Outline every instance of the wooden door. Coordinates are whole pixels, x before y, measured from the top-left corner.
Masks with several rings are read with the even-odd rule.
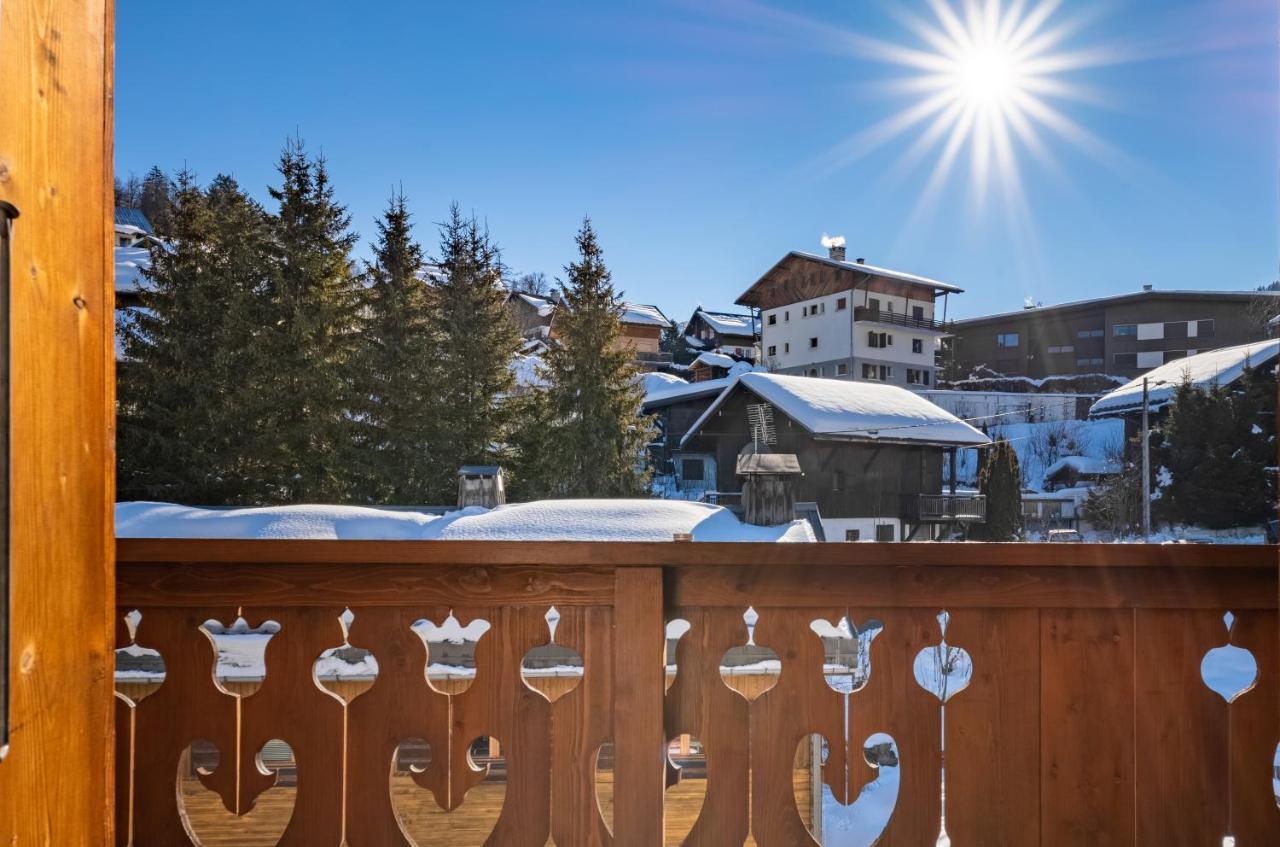
[[[105,845],[111,841],[112,686],[114,573],[111,510],[113,495],[113,314],[111,240],[112,0],[0,0],[0,199],[20,212],[11,229],[9,395],[11,447],[7,463],[0,456],[0,486],[7,472],[10,487],[9,554],[9,651],[0,668],[9,683],[10,746],[0,765],[0,844]]]

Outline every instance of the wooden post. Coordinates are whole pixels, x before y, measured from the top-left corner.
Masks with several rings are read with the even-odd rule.
[[[660,847],[663,842],[664,823],[663,810],[665,782],[664,679],[665,622],[663,604],[663,573],[660,567],[618,567],[615,578],[614,688],[615,778],[614,842],[621,847]]]

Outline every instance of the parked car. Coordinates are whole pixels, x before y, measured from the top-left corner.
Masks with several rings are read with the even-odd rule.
[[[1050,543],[1083,543],[1083,538],[1078,530],[1072,529],[1053,529],[1048,531],[1046,540]]]

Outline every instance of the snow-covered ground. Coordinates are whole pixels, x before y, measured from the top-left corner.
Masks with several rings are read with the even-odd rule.
[[[744,523],[725,508],[694,502],[644,499],[601,499],[597,500],[553,500],[507,505],[492,510],[474,507],[442,514],[351,506],[311,505],[231,509],[208,509],[161,503],[129,502],[116,505],[116,536],[123,538],[425,540],[604,541],[672,541],[674,534],[691,534],[693,541],[811,542],[816,540],[807,522],[799,520],[775,527],[759,527]]]
[[[1014,423],[988,427],[991,439],[1002,438],[1009,441],[1018,456],[1024,487],[1043,491],[1045,473],[1057,460],[1067,456],[1074,456],[1104,464],[1122,454],[1124,443],[1124,424],[1120,418],[1082,421],[1054,421],[1039,423]],[[975,450],[962,450],[957,458],[957,480],[964,484],[975,485],[981,455]],[[1050,447],[1051,440],[1060,444],[1056,456]]]

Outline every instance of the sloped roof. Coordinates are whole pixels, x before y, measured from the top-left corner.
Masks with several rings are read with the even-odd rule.
[[[697,433],[739,386],[753,393],[816,436],[849,440],[926,443],[948,446],[983,446],[991,442],[983,433],[932,403],[905,389],[890,385],[756,372],[739,375],[690,428],[682,440],[682,444]]]
[[[937,292],[946,293],[960,293],[964,290],[957,286],[926,277],[855,261],[840,261],[824,256],[794,250],[787,253],[734,302],[739,305],[760,307],[762,294],[770,284],[771,279],[776,271],[788,262],[796,259],[819,263],[842,270],[871,277],[878,277],[926,286]],[[850,282],[849,289],[854,286]]]
[[[623,323],[635,325],[651,325],[666,328],[671,326],[671,322],[661,311],[657,306],[644,304],[623,303],[624,310],[621,319]]]
[[[690,322],[700,316],[715,332],[724,335],[751,337],[759,333],[759,323],[753,315],[749,314],[707,310],[699,307],[695,312]]]
[[[1101,475],[1118,473],[1121,469],[1119,463],[1105,458],[1072,455],[1064,457],[1050,465],[1043,474],[1046,480],[1051,479],[1066,469],[1070,469],[1080,474],[1093,475]]]
[[[1258,367],[1276,359],[1280,352],[1280,338],[1261,341],[1209,351],[1173,361],[1153,369],[1144,375],[1148,382],[1149,409],[1155,410],[1170,404],[1179,385],[1188,378],[1196,387],[1208,388],[1214,385],[1227,385],[1239,378],[1247,367]],[[1143,383],[1143,377],[1139,377],[1102,396],[1090,409],[1090,416],[1116,415],[1141,410]]]
[[[116,226],[135,227],[148,235],[154,231],[151,223],[143,212],[139,209],[120,207],[116,207],[114,213],[114,222]]]

